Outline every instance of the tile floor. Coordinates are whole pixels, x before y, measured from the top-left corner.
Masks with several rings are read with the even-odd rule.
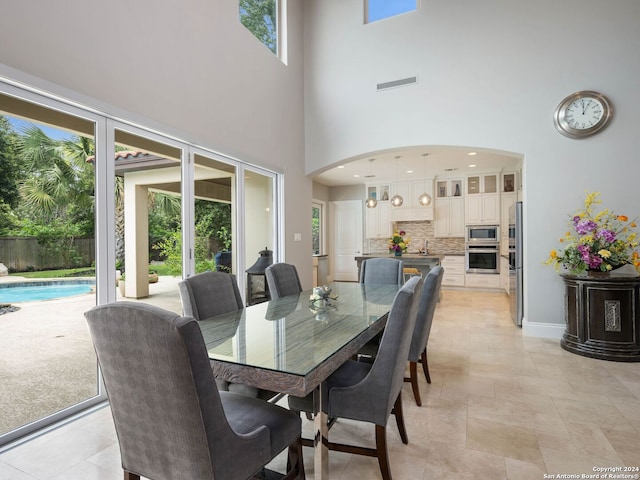
[[[402,445],[392,418],[388,430],[393,480],[449,479],[538,480],[561,474],[593,474],[596,467],[640,467],[640,364],[608,362],[580,357],[562,350],[557,340],[524,337],[509,319],[507,296],[495,293],[458,291],[445,291],[437,309],[429,345],[429,361],[433,384],[429,385],[421,377],[422,407],[416,407],[408,383],[403,392],[409,445]],[[0,480],[118,480],[122,478],[116,437],[108,408],[102,409],[0,454]],[[379,479],[379,472],[376,459],[330,452],[331,479]],[[373,445],[373,429],[370,425],[340,420],[331,431],[330,438],[337,441],[355,441]],[[313,458],[311,449],[305,449],[307,478],[313,479]],[[311,429],[310,421],[302,421],[308,434]],[[277,459],[276,468],[282,467],[282,459]]]

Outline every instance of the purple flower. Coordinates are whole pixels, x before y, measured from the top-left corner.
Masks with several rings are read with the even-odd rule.
[[[593,221],[592,220],[582,221],[575,223],[575,218],[577,217],[574,217],[574,221],[576,232],[581,235],[583,235],[589,232],[594,231],[596,230],[597,226],[597,224]]]
[[[578,245],[577,248],[581,255],[583,260],[586,262],[589,260],[590,250],[588,246],[584,245]]]
[[[616,236],[615,232],[608,230],[603,230],[599,232],[597,236],[600,238],[602,238],[605,242],[612,243],[616,240]]]
[[[603,261],[601,257],[597,256],[593,256],[589,258],[588,262],[587,262],[590,268],[597,268],[601,265],[602,261]]]

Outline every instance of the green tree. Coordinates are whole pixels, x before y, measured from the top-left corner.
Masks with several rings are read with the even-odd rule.
[[[257,38],[275,54],[277,54],[277,0],[240,0],[239,6],[241,23]]]
[[[17,135],[6,117],[0,115],[0,203],[4,203],[13,209],[17,206],[19,198],[18,183],[21,173],[16,150],[17,139]]]
[[[50,138],[37,125],[29,125],[23,129],[22,134],[18,136],[17,151],[23,164],[24,176],[19,188],[21,199],[19,210],[20,215],[42,225],[50,224],[60,220],[65,222],[82,224],[84,234],[93,234],[94,174],[93,166],[87,162],[87,157],[93,153],[93,141],[78,136],[70,141],[57,141]]]

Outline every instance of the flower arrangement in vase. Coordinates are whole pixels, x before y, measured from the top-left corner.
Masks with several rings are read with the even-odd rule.
[[[392,236],[389,240],[389,253],[393,253],[397,256],[401,256],[403,252],[406,252],[409,244],[409,238],[405,239],[404,236],[407,233],[404,231],[400,231],[398,232],[394,232]]]
[[[613,211],[606,209],[596,212],[595,206],[601,203],[598,192],[587,193],[583,209],[579,209],[571,216],[568,223],[570,228],[559,241],[565,245],[563,249],[558,250],[552,249],[545,264],[554,266],[558,270],[562,267],[575,275],[588,272],[608,272],[628,264],[632,265],[640,272],[640,262],[638,253],[635,249],[638,245],[637,234],[633,229],[637,226],[635,220],[630,221],[626,215],[617,215]]]

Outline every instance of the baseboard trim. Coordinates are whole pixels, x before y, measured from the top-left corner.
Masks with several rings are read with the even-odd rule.
[[[530,337],[537,337],[555,339],[561,339],[565,329],[565,324],[556,324],[536,322],[529,322],[523,319],[523,324],[522,326],[524,335]]]

